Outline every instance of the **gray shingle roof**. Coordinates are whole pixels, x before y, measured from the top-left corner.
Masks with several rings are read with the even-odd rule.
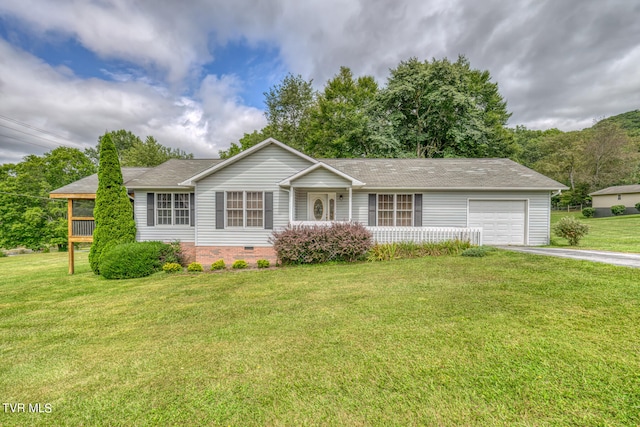
[[[98,187],[98,178],[97,173],[89,176],[52,191],[50,194],[95,194]],[[126,182],[150,170],[152,168],[132,167],[121,168],[124,182]]]
[[[588,194],[591,196],[598,195],[619,194],[640,193],[640,185],[623,185],[619,186],[614,186],[602,189],[595,192]]]
[[[365,188],[418,188],[441,189],[537,189],[551,190],[566,189],[566,186],[541,174],[508,159],[469,159],[454,158],[450,159],[320,159],[324,162],[365,183]]]
[[[433,189],[528,189],[550,190],[567,189],[564,185],[508,159],[363,159],[321,159],[321,161],[365,183],[364,188]],[[172,159],[154,168],[122,168],[125,185],[129,190],[151,188],[181,188],[178,184],[223,161],[219,159],[196,159],[184,160]],[[50,194],[91,194],[97,192],[98,180],[95,174],[53,191]]]
[[[131,189],[142,188],[152,188],[175,187],[179,188],[178,184],[196,175],[206,169],[224,160],[221,159],[191,159],[187,160],[171,159],[166,162],[152,169],[145,173],[125,182],[126,186]]]
[[[122,167],[123,180],[126,187],[130,190],[138,188],[180,188],[177,184],[204,170],[221,161],[220,159],[191,159],[187,160],[171,159],[155,168],[126,167]],[[60,194],[95,194],[98,187],[98,178],[96,173],[61,188],[55,190],[49,193],[53,195]]]

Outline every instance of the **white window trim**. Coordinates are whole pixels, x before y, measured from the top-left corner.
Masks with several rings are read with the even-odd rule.
[[[191,197],[190,193],[178,192],[155,192],[154,195],[154,201],[155,199],[154,208],[155,224],[159,227],[191,227]],[[158,212],[159,211],[158,204],[159,199],[158,195],[170,194],[171,196],[170,207],[171,205],[171,224],[160,224]],[[176,224],[176,216],[175,197],[177,194],[186,195],[187,197],[188,208],[186,209],[188,213],[187,216],[187,224]]]
[[[261,190],[230,190],[228,191],[224,191],[224,219],[225,229],[233,229],[237,230],[244,229],[257,230],[264,229],[266,220],[265,215],[265,191]],[[228,215],[227,198],[229,192],[241,192],[243,196],[242,201],[243,201],[242,214],[242,226],[228,226]],[[258,193],[262,194],[262,226],[247,226],[247,210],[258,210],[256,209],[247,209],[247,193]]]
[[[389,195],[393,196],[393,225],[380,226],[383,227],[413,227],[415,218],[414,219],[415,205],[415,195],[412,193],[377,193],[376,202],[376,224],[380,221],[379,198],[382,195],[388,196]],[[411,212],[410,216],[411,224],[401,226],[397,225],[398,220],[397,211],[398,213],[397,202],[398,200],[397,195],[406,195],[411,197]]]

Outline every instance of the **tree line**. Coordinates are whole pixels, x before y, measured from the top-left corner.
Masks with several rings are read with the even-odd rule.
[[[180,150],[163,146],[150,135],[143,141],[131,132],[124,130],[110,131],[99,137],[97,146],[83,151],[67,147],[58,147],[41,156],[29,155],[17,164],[0,164],[0,248],[25,247],[31,249],[39,249],[54,245],[65,251],[67,246],[67,202],[59,199],[49,199],[49,192],[97,172],[102,138],[110,138],[115,145],[121,166],[132,166],[149,167],[156,166],[171,158],[193,158],[193,155]]]

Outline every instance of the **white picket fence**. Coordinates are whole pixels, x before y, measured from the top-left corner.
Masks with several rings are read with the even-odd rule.
[[[365,228],[371,232],[375,242],[380,243],[415,242],[415,243],[428,242],[434,243],[443,241],[456,240],[468,241],[474,245],[482,245],[482,228],[434,227],[390,227],[366,226]]]

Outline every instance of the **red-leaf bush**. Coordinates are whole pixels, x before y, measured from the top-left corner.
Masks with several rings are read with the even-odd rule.
[[[358,223],[333,223],[328,226],[321,225],[315,226],[290,226],[280,231],[275,231],[270,239],[280,261],[284,264],[296,264],[319,263],[331,261],[343,261],[352,262],[364,258],[373,244],[372,235],[365,227]]]

